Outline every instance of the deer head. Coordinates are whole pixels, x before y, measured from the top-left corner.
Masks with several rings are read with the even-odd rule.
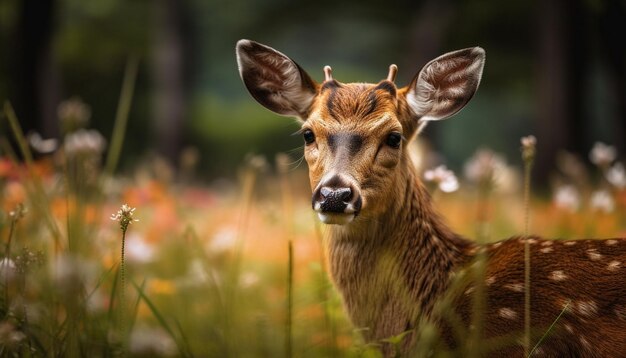
[[[388,210],[397,196],[395,182],[412,170],[406,146],[430,121],[446,119],[461,110],[473,96],[479,86],[486,54],[480,46],[447,53],[429,62],[417,73],[408,86],[398,89],[394,83],[397,68],[392,64],[387,78],[376,84],[356,83],[341,83],[333,79],[330,67],[324,67],[325,81],[317,84],[294,60],[269,47],[249,40],[240,40],[236,46],[237,59],[241,77],[251,95],[262,105],[278,114],[297,118],[301,124],[301,131],[305,144],[304,150],[312,189],[312,206],[322,222],[329,224],[348,224],[359,218],[373,218]]]

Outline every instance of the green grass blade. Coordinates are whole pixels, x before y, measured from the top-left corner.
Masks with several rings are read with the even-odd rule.
[[[138,70],[139,58],[136,54],[130,57],[127,63],[118,105],[111,141],[110,148],[106,159],[105,172],[110,176],[114,173],[117,167],[121,153],[123,142],[125,135],[128,119],[130,109],[134,92],[134,88]]]
[[[180,341],[174,332],[160,312],[154,304],[145,294],[142,287],[138,286],[133,280],[132,283],[141,298],[147,305],[152,313],[159,323],[163,329],[165,329],[174,341],[179,349],[179,353],[184,357],[188,357],[192,356],[189,352],[187,347],[183,344]]]
[[[572,301],[568,301],[562,310],[547,330],[533,348],[528,355],[528,358],[531,357],[543,341],[548,335],[554,327],[561,317],[567,310],[571,302]]]

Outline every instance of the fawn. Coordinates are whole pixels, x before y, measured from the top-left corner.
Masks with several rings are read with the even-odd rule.
[[[270,47],[248,40],[240,40],[235,47],[240,75],[250,94],[261,104],[277,114],[295,117],[300,121],[312,192],[312,206],[323,223],[328,224],[326,247],[332,280],[343,298],[345,308],[355,326],[362,329],[366,341],[379,344],[384,355],[409,354],[420,341],[420,327],[430,324],[438,332],[435,347],[444,350],[464,350],[458,331],[479,331],[480,355],[498,356],[527,354],[522,341],[525,320],[524,245],[530,245],[531,268],[530,272],[531,342],[544,338],[534,353],[552,357],[580,356],[593,357],[626,357],[626,239],[564,241],[545,240],[538,237],[520,237],[483,245],[479,245],[454,233],[433,209],[431,201],[407,152],[407,145],[429,122],[448,118],[463,109],[479,87],[485,58],[484,50],[477,47],[447,53],[427,63],[406,88],[397,88],[394,82],[398,67],[391,65],[387,78],[376,84],[341,83],[333,79],[330,67],[324,67],[325,81],[319,85],[293,60]],[[474,290],[484,292],[484,311],[478,328],[473,324]],[[483,256],[483,276],[463,280],[479,260]],[[386,338],[402,334],[404,338],[397,353]],[[505,344],[493,343],[506,336]]]

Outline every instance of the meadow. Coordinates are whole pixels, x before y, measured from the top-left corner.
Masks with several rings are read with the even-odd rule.
[[[189,152],[176,171],[158,157],[144,161],[126,174],[117,174],[116,167],[122,153],[127,113],[120,111],[110,142],[83,121],[88,106],[73,99],[58,110],[65,137],[57,142],[24,136],[10,104],[5,102],[2,120],[10,130],[2,134],[0,164],[0,234],[3,246],[0,267],[0,356],[96,356],[317,357],[376,357],[379,353],[360,339],[358,329],[351,326],[328,276],[323,250],[324,230],[311,209],[307,172],[299,153],[268,158],[252,154],[242,161],[238,176],[206,184],[195,178],[198,153]],[[552,189],[524,200],[523,169],[507,164],[505,158],[485,148],[469,154],[462,175],[457,176],[443,167],[434,170],[424,163],[436,153],[416,148],[437,208],[458,233],[490,242],[528,232],[554,238],[626,237],[626,174],[613,147],[598,142],[587,158],[576,158],[564,152],[555,171]],[[490,185],[486,192],[480,183],[486,178]]]

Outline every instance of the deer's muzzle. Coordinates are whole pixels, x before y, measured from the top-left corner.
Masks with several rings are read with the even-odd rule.
[[[319,184],[313,194],[312,201],[312,207],[318,214],[321,221],[327,224],[346,224],[350,222],[357,216],[361,209],[362,201],[360,193],[356,186],[351,183],[351,181],[338,175],[334,175]]]

